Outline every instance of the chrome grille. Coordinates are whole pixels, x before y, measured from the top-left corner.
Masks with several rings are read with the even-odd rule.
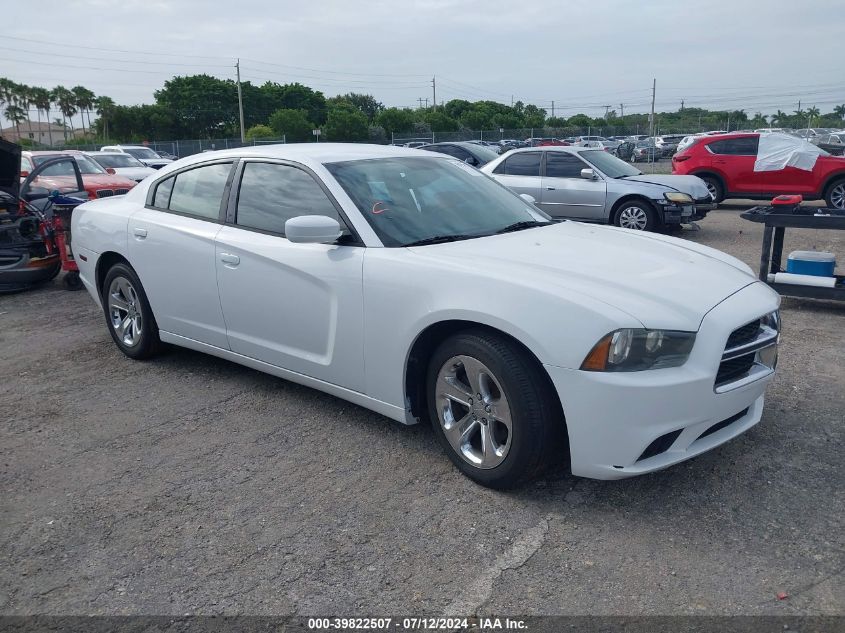
[[[763,362],[766,358],[760,356],[762,350],[777,344],[779,333],[779,314],[775,312],[750,322],[734,330],[728,338],[717,373],[714,388],[717,393],[725,392],[766,376],[774,371],[774,365],[769,366]]]
[[[97,199],[98,198],[100,198],[109,197],[114,195],[114,191],[110,189],[99,189],[101,190],[96,190]]]
[[[114,190],[114,195],[124,195],[128,193],[129,189],[125,188],[120,188],[122,189],[118,189]]]

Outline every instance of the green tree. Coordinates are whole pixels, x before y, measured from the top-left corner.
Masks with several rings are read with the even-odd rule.
[[[431,109],[424,113],[423,119],[430,127],[433,132],[444,132],[457,131],[460,126],[458,122],[450,117],[444,112],[439,109]]]
[[[278,95],[279,100],[276,107],[285,109],[304,110],[308,120],[319,125],[323,124],[326,120],[327,112],[326,100],[322,92],[317,91],[298,83],[281,85]]]
[[[305,110],[289,109],[279,109],[270,116],[269,122],[269,126],[276,135],[280,136],[284,135],[287,142],[305,142],[311,137],[314,124],[309,121]]]
[[[32,103],[36,108],[39,125],[41,124],[41,114],[43,110],[48,125],[48,134],[50,147],[53,145],[52,132],[52,127],[50,124],[50,112],[52,104],[50,92],[42,87],[36,87],[31,89],[31,95]]]
[[[393,107],[382,110],[376,117],[375,123],[382,127],[388,135],[407,132],[412,130],[415,118],[413,111],[406,109],[402,109]]]
[[[328,106],[346,104],[365,115],[370,122],[373,122],[381,111],[384,110],[384,105],[378,101],[371,95],[356,93],[348,93],[328,100]]]
[[[109,96],[100,96],[95,99],[94,105],[95,111],[99,118],[96,122],[98,127],[98,136],[109,139],[109,122],[113,115],[116,107],[115,103]]]
[[[16,128],[18,139],[21,140],[20,125],[26,118],[26,112],[21,106],[16,103],[8,103],[4,112],[5,116]]]
[[[258,124],[260,125],[255,125],[246,130],[245,135],[245,139],[252,140],[271,139],[275,137],[273,129],[266,125]]]
[[[73,137],[74,130],[72,117],[76,114],[77,110],[76,105],[76,98],[72,91],[62,86],[56,86],[52,92],[52,100],[57,105],[63,116],[64,140],[67,142],[67,121],[70,121],[71,135]]]
[[[90,110],[94,107],[96,96],[92,91],[82,86],[77,86],[71,89],[75,97],[75,106],[80,110],[83,132],[83,139],[85,136],[85,116],[87,113],[88,119],[88,128],[91,129]]]
[[[201,137],[210,138],[219,134],[227,128],[233,128],[238,125],[238,106],[236,84],[231,80],[222,80],[205,74],[173,78],[165,82],[163,88],[154,93],[156,104],[170,110],[179,124],[178,133],[185,137]]]
[[[840,104],[842,105],[838,105],[833,108],[833,114],[834,114],[841,119],[845,119],[845,104]]]
[[[368,140],[369,136],[368,122],[366,116],[360,112],[351,108],[340,107],[329,109],[325,128],[325,133],[328,140],[335,142],[352,142]]]

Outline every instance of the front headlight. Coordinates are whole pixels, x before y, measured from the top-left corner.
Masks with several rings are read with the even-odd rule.
[[[691,204],[693,201],[692,197],[688,194],[679,192],[668,192],[663,195],[670,202],[676,204]]]
[[[581,370],[592,371],[639,371],[680,366],[686,362],[694,344],[696,333],[682,331],[637,329],[625,328],[607,334],[594,346],[581,365]]]

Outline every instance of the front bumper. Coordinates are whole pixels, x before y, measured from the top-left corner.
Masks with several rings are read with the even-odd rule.
[[[574,475],[602,479],[618,479],[659,470],[701,454],[741,434],[759,422],[763,413],[764,391],[773,374],[769,372],[757,380],[717,394],[714,388],[716,375],[727,340],[733,330],[778,308],[778,298],[767,286],[757,282],[736,293],[712,309],[703,319],[690,358],[682,367],[638,372],[593,372],[545,366],[559,394],[564,410],[569,437],[572,471]],[[657,453],[651,450],[660,438],[667,440]]]

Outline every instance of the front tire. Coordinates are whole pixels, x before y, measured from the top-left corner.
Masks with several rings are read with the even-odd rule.
[[[107,326],[115,343],[122,352],[129,357],[138,360],[150,358],[159,352],[161,347],[157,325],[142,285],[134,270],[126,263],[117,263],[107,272],[102,288],[102,303]]]
[[[714,204],[720,204],[725,198],[725,193],[724,186],[721,181],[721,180],[713,176],[707,175],[698,176],[705,182]]]
[[[613,224],[618,227],[642,231],[654,231],[659,223],[657,212],[653,205],[649,202],[643,199],[634,199],[623,202],[616,210],[613,216]]]
[[[557,440],[563,423],[559,405],[545,375],[534,358],[503,337],[481,330],[469,330],[452,336],[439,344],[430,361],[427,376],[427,401],[432,425],[440,443],[450,459],[461,472],[483,486],[498,489],[510,488],[536,476],[550,460],[551,453],[563,453]]]
[[[845,178],[832,182],[825,194],[825,201],[828,207],[839,210],[845,210]]]

